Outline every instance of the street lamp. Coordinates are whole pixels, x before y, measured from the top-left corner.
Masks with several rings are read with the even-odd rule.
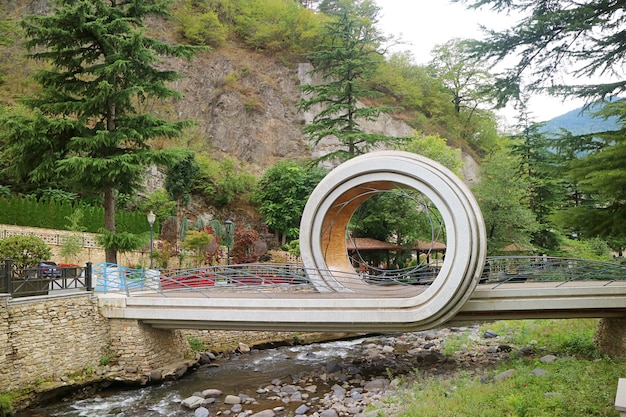
[[[153,226],[155,222],[156,218],[156,215],[152,212],[154,211],[149,211],[151,212],[147,215],[147,219],[150,226],[150,269],[154,268],[153,267]]]
[[[227,265],[230,265],[230,248],[232,240],[233,225],[233,221],[231,220],[225,220],[224,223],[226,235],[227,257]]]

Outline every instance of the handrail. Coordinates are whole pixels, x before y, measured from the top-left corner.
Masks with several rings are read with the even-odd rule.
[[[53,290],[83,289],[87,291],[92,291],[92,276],[91,263],[88,262],[84,267],[80,266],[57,266],[58,273],[50,276],[42,274],[42,270],[38,267],[26,268],[16,268],[10,259],[6,259],[0,266],[0,293],[7,293],[14,297],[20,297],[42,295],[46,295]]]
[[[112,264],[98,264],[93,267],[96,291],[122,293],[128,296],[157,293],[165,297],[175,296],[182,292],[192,292],[208,298],[219,292],[253,292],[268,297],[276,290],[317,292],[309,277],[309,271],[302,266],[291,264],[245,264],[184,269],[156,270],[133,269]],[[575,281],[602,281],[603,285],[626,280],[626,265],[622,264],[579,259],[540,256],[487,257],[479,284],[495,287],[509,283],[554,282],[556,287]],[[333,274],[340,274],[347,280],[358,283],[358,295],[375,295],[384,286],[404,286],[408,297],[422,291],[437,278],[438,266],[421,265],[414,268],[382,271],[378,274],[348,273],[341,271],[324,271]]]

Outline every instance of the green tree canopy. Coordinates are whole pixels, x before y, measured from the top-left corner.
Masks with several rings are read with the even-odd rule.
[[[312,166],[307,166],[291,161],[283,160],[267,170],[264,174],[253,197],[255,202],[260,204],[259,210],[263,216],[264,221],[270,229],[277,233],[283,245],[288,238],[298,238],[299,228],[303,210],[309,196],[315,187],[326,174],[325,170]]]
[[[510,97],[518,98],[524,86],[532,90],[541,90],[586,98],[593,98],[618,95],[626,90],[626,81],[623,77],[623,68],[626,52],[624,6],[621,1],[607,0],[562,0],[549,2],[542,0],[452,0],[461,3],[466,3],[472,8],[490,7],[494,11],[520,16],[512,28],[496,31],[484,28],[487,38],[474,45],[475,55],[497,63],[504,63],[506,68],[497,78],[493,89],[499,92],[499,103],[504,104]],[[605,82],[589,81],[586,85],[580,79],[593,79],[601,75],[617,76]],[[562,82],[559,73],[577,77],[576,81],[570,83]]]
[[[130,194],[140,186],[147,164],[167,162],[168,152],[151,150],[149,142],[152,138],[177,136],[189,123],[185,121],[171,122],[138,111],[136,104],[151,98],[163,99],[180,97],[178,93],[167,87],[168,83],[180,77],[175,71],[157,69],[157,62],[161,56],[192,57],[196,49],[192,47],[171,45],[146,36],[142,21],[153,16],[167,16],[166,2],[158,0],[136,0],[132,2],[120,2],[104,0],[57,0],[51,15],[28,15],[22,22],[31,58],[43,61],[48,65],[37,73],[36,78],[42,88],[40,95],[26,99],[25,103],[34,111],[32,116],[6,117],[4,123],[11,157],[16,169],[27,172],[31,181],[45,180],[52,176],[71,178],[77,188],[103,193],[105,228],[110,234],[115,234],[115,190]],[[107,247],[106,262],[117,262],[116,247]],[[109,236],[106,240],[111,243],[116,240]]]
[[[325,27],[326,41],[316,50],[309,55],[314,67],[313,73],[321,76],[322,84],[306,84],[302,86],[305,96],[299,103],[299,109],[303,111],[311,110],[316,106],[322,107],[311,123],[304,127],[304,132],[316,147],[324,138],[335,136],[341,144],[341,148],[322,156],[318,160],[328,160],[343,161],[368,151],[381,144],[397,142],[398,138],[389,137],[384,135],[364,132],[360,125],[361,121],[374,120],[383,112],[392,110],[386,107],[364,105],[361,100],[378,96],[377,92],[368,88],[366,81],[374,75],[383,58],[382,46],[386,39],[376,27],[379,9],[372,0],[338,0],[324,3],[323,9],[331,18]]]
[[[490,254],[497,254],[506,246],[513,243],[523,246],[529,246],[533,234],[538,230],[539,226],[532,212],[526,205],[529,187],[526,178],[519,176],[519,159],[506,151],[496,151],[488,156],[481,166],[481,181],[472,188],[481,209],[485,221],[488,243],[488,250]]]

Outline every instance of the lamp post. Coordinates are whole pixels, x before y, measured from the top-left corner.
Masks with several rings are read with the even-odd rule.
[[[226,239],[227,239],[226,243],[227,249],[227,265],[230,265],[230,248],[232,240],[233,225],[233,221],[231,220],[225,220],[224,223],[226,234]]]
[[[152,212],[154,211],[149,211],[151,212],[147,215],[147,219],[150,226],[150,269],[154,268],[153,267],[153,226],[155,222],[156,218],[156,215]]]

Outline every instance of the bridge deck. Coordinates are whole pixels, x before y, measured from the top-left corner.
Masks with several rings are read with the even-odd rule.
[[[137,292],[131,297],[114,294],[98,296],[104,315],[110,318],[123,318],[140,320],[157,328],[189,328],[242,330],[347,331],[381,332],[422,330],[415,322],[413,307],[419,302],[419,294],[404,298],[386,296],[374,297],[353,293],[319,293],[310,288],[289,291],[285,288],[264,289],[240,288],[234,291],[222,287],[206,294],[198,291],[171,291],[164,296],[148,292]],[[479,284],[455,317],[451,319],[451,323],[488,321],[498,319],[599,317],[626,317],[626,281],[574,281],[560,283],[542,282]],[[426,291],[429,287],[421,285],[419,291]]]

